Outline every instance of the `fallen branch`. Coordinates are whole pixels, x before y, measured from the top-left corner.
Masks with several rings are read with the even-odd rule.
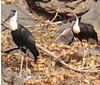
[[[67,68],[74,71],[83,73],[87,72],[91,73],[95,73],[100,72],[100,70],[91,71],[89,70],[83,70],[71,67],[67,64],[61,59],[60,59],[54,54],[47,49],[40,45],[41,44],[36,44],[36,46],[48,54],[54,58]]]

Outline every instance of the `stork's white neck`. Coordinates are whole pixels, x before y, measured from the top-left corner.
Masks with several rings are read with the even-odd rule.
[[[17,11],[14,16],[10,18],[10,27],[12,31],[16,31],[14,30],[18,29],[17,18]]]
[[[79,21],[79,20],[77,16],[74,26],[73,24],[73,31],[76,35],[77,34],[80,32]]]

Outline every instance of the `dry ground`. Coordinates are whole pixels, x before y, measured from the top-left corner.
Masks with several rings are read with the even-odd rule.
[[[56,33],[58,30],[56,25],[49,24],[52,23],[46,20],[44,21],[41,16],[36,16],[36,14],[32,14],[33,19],[35,19],[36,23],[36,25],[31,29],[27,29],[32,33],[35,38],[36,42],[37,43],[44,47],[56,55],[70,66],[76,69],[83,69],[81,70],[87,69],[87,72],[83,73],[84,72],[76,72],[67,68],[63,65],[61,64],[55,59],[51,56],[50,56],[46,53],[40,49],[38,48],[40,54],[38,58],[37,64],[34,64],[34,63],[31,58],[28,59],[29,63],[29,67],[28,74],[32,75],[24,80],[24,85],[100,85],[100,53],[97,55],[92,55],[84,53],[87,52],[92,48],[100,48],[97,44],[91,45],[90,45],[86,42],[85,41],[81,43],[78,39],[75,38],[75,42],[74,42],[70,45],[66,45],[62,44],[58,45],[54,44],[53,42],[56,37]],[[15,47],[16,47],[12,40],[9,28],[1,33],[1,47],[2,55],[1,53],[2,61],[2,62],[6,64],[7,68],[6,69],[10,71],[19,72],[20,70],[21,55],[25,57],[27,55],[18,53],[9,54],[5,54],[4,51],[11,49]],[[24,59],[23,73],[26,73],[25,66],[25,61]],[[82,51],[84,52],[83,55],[79,55],[78,53],[80,52]],[[95,73],[90,73],[90,71],[99,71]]]

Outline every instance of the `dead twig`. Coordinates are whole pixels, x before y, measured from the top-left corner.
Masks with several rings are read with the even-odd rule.
[[[96,67],[94,68],[99,67],[100,67],[100,64],[96,64],[98,65],[94,65],[90,67],[91,66],[88,66],[80,68],[78,68],[82,70],[85,69],[89,69],[93,67],[93,68]]]
[[[52,22],[55,20],[58,14],[59,6],[57,10],[57,11],[54,17],[51,21]]]
[[[36,44],[36,46],[48,54],[54,58],[63,65],[67,68],[74,71],[84,73],[88,72],[91,73],[95,73],[100,72],[100,70],[96,70],[92,71],[88,70],[83,70],[71,67],[67,64],[61,59],[60,59],[54,54],[47,49],[40,45],[41,44]]]
[[[2,27],[3,25],[4,29],[1,29],[1,33],[2,32],[9,28],[10,27],[6,26],[2,23],[1,24]]]
[[[82,69],[84,67],[85,63],[85,62],[86,50],[84,49],[83,53],[84,51],[84,53],[82,65]]]

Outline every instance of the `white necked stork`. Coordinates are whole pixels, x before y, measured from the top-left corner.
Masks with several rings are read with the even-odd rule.
[[[76,19],[72,27],[72,30],[75,37],[77,37],[81,42],[83,38],[84,39],[88,41],[90,38],[97,41],[95,42],[98,42],[97,34],[96,31],[95,31],[93,26],[92,25],[80,22],[79,17],[76,16]]]
[[[12,10],[11,9],[10,14],[7,19],[5,19],[4,23],[8,20],[10,20],[10,25],[11,33],[14,43],[19,47],[17,48],[23,49],[21,48],[25,48],[27,55],[28,55],[32,58],[34,58],[35,63],[37,60],[37,56],[39,56],[39,52],[36,47],[35,42],[35,40],[31,32],[30,32],[22,25],[17,23],[17,11],[16,10]]]

